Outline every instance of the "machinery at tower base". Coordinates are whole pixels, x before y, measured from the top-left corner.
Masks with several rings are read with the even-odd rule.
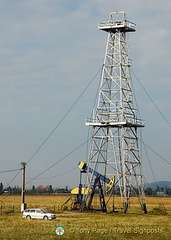
[[[84,162],[80,162],[78,166],[81,170],[81,174],[83,173],[87,173],[87,171],[95,176],[95,179],[92,188],[88,189],[87,188],[83,188],[82,184],[80,181],[79,187],[72,190],[71,193],[77,195],[77,204],[81,205],[80,206],[80,210],[82,211],[85,208],[90,211],[95,191],[97,195],[97,191],[95,190],[98,190],[98,192],[100,203],[100,207],[101,211],[105,212],[107,211],[106,207],[105,198],[105,194],[103,191],[102,184],[105,183],[106,185],[106,193],[109,193],[113,187],[114,185],[114,176],[111,178],[110,179],[108,178],[96,171],[91,168],[88,168],[86,163]],[[83,202],[83,198],[84,194],[89,194],[89,199],[87,205]],[[80,180],[81,182],[81,179]]]
[[[110,193],[114,186],[115,180],[114,176],[111,178],[110,179],[106,177],[98,172],[90,168],[88,168],[86,163],[82,161],[83,162],[79,162],[78,166],[81,170],[80,173],[80,182],[79,187],[75,188],[71,191],[71,194],[75,197],[71,197],[63,204],[63,208],[67,206],[67,205],[69,202],[72,206],[72,210],[76,210],[77,209],[81,211],[85,210],[93,210],[92,205],[93,198],[95,194],[95,193],[99,195],[100,209],[101,211],[105,212],[107,211],[105,198],[105,194]],[[84,188],[81,182],[82,177],[81,176],[82,174],[87,173],[87,171],[95,176],[94,184],[93,184],[92,188]],[[89,196],[88,204],[86,206],[83,202],[83,198],[84,194],[88,194]],[[106,190],[104,193],[103,187],[102,189],[103,182],[106,186]]]

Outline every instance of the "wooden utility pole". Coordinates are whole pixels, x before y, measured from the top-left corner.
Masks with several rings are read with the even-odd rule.
[[[26,163],[25,162],[21,162],[22,168],[21,167],[22,171],[22,182],[21,197],[21,212],[22,212],[26,209],[25,196],[25,169]]]

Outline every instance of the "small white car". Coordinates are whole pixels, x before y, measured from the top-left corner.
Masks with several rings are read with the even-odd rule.
[[[42,219],[46,220],[51,219],[56,219],[56,215],[51,213],[49,213],[42,209],[27,209],[23,211],[23,218],[30,219]]]

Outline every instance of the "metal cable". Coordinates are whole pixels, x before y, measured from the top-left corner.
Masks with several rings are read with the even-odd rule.
[[[164,161],[170,165],[171,165],[171,163],[159,154],[155,151],[149,146],[143,142],[144,141],[139,138],[140,141],[154,153],[159,157],[164,160]]]
[[[36,178],[37,180],[43,180],[43,179],[52,179],[52,178],[56,178],[60,176],[62,176],[68,173],[69,173],[79,168],[78,167],[76,167],[63,173],[51,177],[45,177],[45,178]],[[29,179],[32,179],[32,178],[29,178]],[[28,177],[27,178],[28,178]]]
[[[141,86],[144,91],[151,101],[158,111],[162,117],[163,118],[170,128],[171,128],[171,124],[170,123],[166,118],[162,112],[161,112],[159,108],[149,94],[146,90],[145,88],[140,81],[132,69],[131,70],[134,76]]]
[[[21,169],[14,169],[12,170],[8,170],[0,171],[0,175],[2,173],[5,173],[17,171]]]
[[[100,67],[100,69],[98,71],[88,84],[76,100],[66,113],[59,122],[50,133],[41,144],[29,159],[27,162],[27,164],[30,162],[37,153],[43,146],[48,140],[55,131],[67,116],[71,111],[83,95],[88,88],[92,83],[101,70],[102,67]]]
[[[26,183],[26,185],[37,178],[41,175],[46,172],[57,164],[62,161],[74,152],[80,148],[90,140],[89,138],[88,140],[87,140],[80,145],[69,153],[56,162],[46,169],[37,175],[29,181]]]

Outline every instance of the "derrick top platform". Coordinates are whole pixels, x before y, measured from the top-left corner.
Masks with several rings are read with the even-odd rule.
[[[110,21],[107,21],[99,22],[98,27],[98,29],[103,30],[107,32],[114,32],[112,33],[121,32],[132,32],[136,31],[136,24],[132,22],[126,20],[125,12],[123,11],[116,11],[118,12],[114,12],[110,13],[109,20]],[[123,16],[118,20],[117,21],[116,16],[119,14]]]

